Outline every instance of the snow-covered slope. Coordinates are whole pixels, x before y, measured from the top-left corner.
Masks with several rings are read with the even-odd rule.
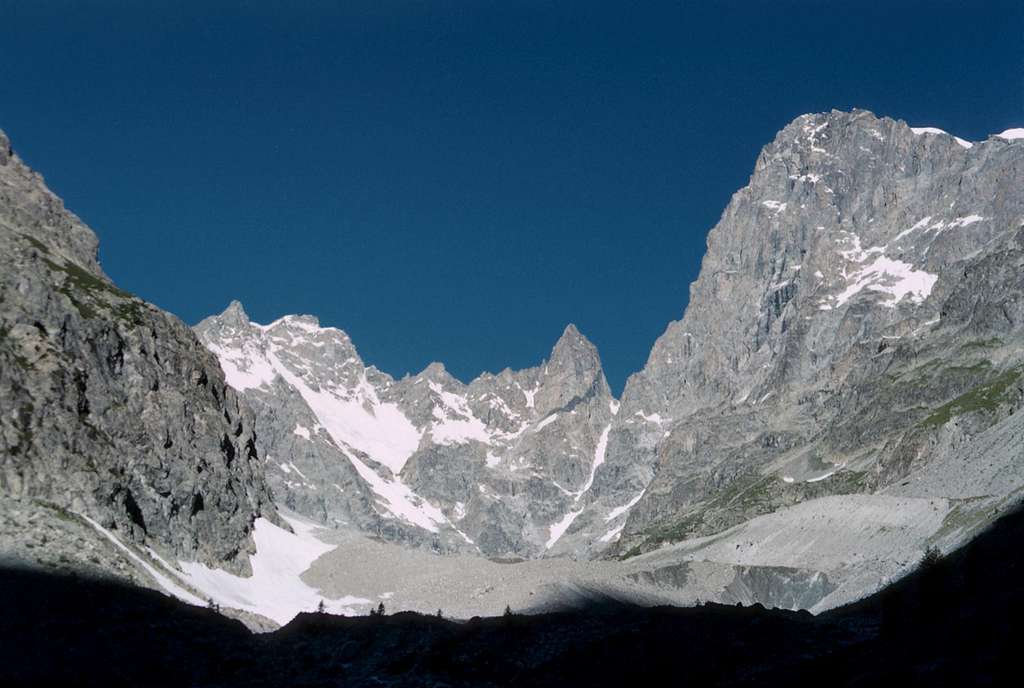
[[[227,381],[256,408],[269,480],[284,505],[323,523],[354,526],[361,531],[443,551],[466,549],[492,555],[532,556],[550,550],[582,504],[603,459],[615,406],[602,373],[596,349],[570,325],[542,367],[484,375],[466,385],[449,375],[439,363],[399,381],[363,363],[345,332],[322,326],[311,316],[287,316],[267,325],[252,324],[239,303],[232,303],[224,313],[197,326],[196,332],[221,362]]]

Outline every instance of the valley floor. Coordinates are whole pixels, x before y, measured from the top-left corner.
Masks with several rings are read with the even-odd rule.
[[[605,601],[562,612],[456,622],[408,612],[380,617],[349,618],[323,614],[303,614],[275,633],[251,634],[241,623],[154,592],[112,582],[9,568],[0,570],[0,684],[24,686],[405,686],[591,686],[659,685],[667,679],[678,685],[1005,685],[1017,650],[1015,632],[1024,609],[1024,511],[1004,518],[961,551],[926,566],[876,596],[819,615],[714,604],[693,608],[644,608]]]

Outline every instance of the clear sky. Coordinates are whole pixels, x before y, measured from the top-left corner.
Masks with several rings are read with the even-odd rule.
[[[400,377],[439,359],[458,377],[537,364],[570,321],[597,344],[614,391],[638,368],[669,321],[681,317],[711,229],[734,191],[746,183],[759,150],[789,121],[804,112],[860,107],[974,140],[1024,123],[1024,2],[786,1],[658,3],[346,0],[341,2],[136,2],[109,0],[0,0],[0,123],[19,152],[101,237],[101,263],[118,284],[194,323],[238,298],[257,322],[299,311],[348,331],[366,361]]]

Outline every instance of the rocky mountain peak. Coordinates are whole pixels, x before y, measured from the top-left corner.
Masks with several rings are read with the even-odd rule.
[[[8,138],[0,133],[0,209],[11,228],[32,228],[33,238],[47,245],[48,249],[108,283],[97,259],[98,241],[96,235],[76,216],[65,208],[63,201],[48,188],[41,175],[24,163],[12,148]]]
[[[909,420],[949,400],[942,379],[956,379],[962,370],[999,368],[999,355],[972,356],[938,346],[933,365],[951,372],[932,381],[911,373],[913,394],[891,383],[905,357],[916,359],[966,299],[960,292],[981,288],[978,273],[967,268],[977,262],[1010,260],[1014,232],[1024,216],[1024,199],[1019,192],[1022,152],[999,138],[973,143],[932,127],[918,127],[860,110],[802,115],[789,124],[760,152],[748,185],[736,192],[707,239],[708,248],[683,318],[670,324],[653,348],[645,368],[629,380],[609,443],[608,468],[650,483],[622,535],[627,540],[657,521],[670,530],[701,509],[701,524],[713,520],[703,501],[753,483],[766,490],[807,481],[820,488],[844,489],[830,478],[841,473],[847,482],[885,474],[895,454],[925,457],[933,449]],[[784,480],[763,476],[785,464]],[[727,525],[723,520],[714,525],[686,525],[694,531]],[[1013,318],[1009,316],[987,323],[994,330]]]
[[[984,250],[1024,208],[1007,184],[1013,165],[1001,143],[971,143],[930,127],[913,128],[903,122],[861,110],[803,115],[794,120],[760,153],[748,185],[736,193],[708,238],[708,247],[683,320],[671,324],[655,345],[645,370],[628,383],[623,402],[633,410],[676,418],[719,403],[755,399],[792,380],[819,376],[849,348],[851,338],[836,329],[880,337],[902,320],[926,321],[935,316],[938,295],[947,287],[941,276],[965,256]],[[1007,171],[978,176],[982,167]],[[815,355],[788,355],[801,349],[815,351]],[[988,209],[991,197],[999,201]]]
[[[578,330],[573,324],[569,324],[552,349],[551,353],[546,365],[548,375],[560,372],[570,371],[583,380],[588,381],[601,371],[601,364],[599,352],[594,344],[582,334]]]
[[[577,400],[593,394],[610,395],[597,349],[573,324],[569,324],[553,348],[550,356],[543,369],[540,389],[537,394],[536,401],[538,412],[547,413],[567,406]]]
[[[247,327],[251,324],[249,318],[242,304],[237,300],[232,300],[228,306],[218,317],[221,323],[227,326],[236,327]]]
[[[443,363],[435,361],[431,363],[415,377],[443,384],[449,384],[458,382],[447,370]]]
[[[555,358],[560,354],[564,352],[583,351],[596,351],[594,345],[583,335],[582,335],[573,323],[567,324],[552,350],[551,359]]]

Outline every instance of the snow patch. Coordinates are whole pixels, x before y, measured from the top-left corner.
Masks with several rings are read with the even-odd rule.
[[[826,479],[830,477],[836,473],[836,471],[832,470],[820,476],[806,480],[805,482],[809,483],[813,483],[821,481]]]
[[[911,265],[899,260],[892,259],[884,255],[885,247],[861,248],[859,236],[846,232],[848,240],[854,245],[849,249],[839,252],[848,261],[860,264],[859,268],[850,273],[844,272],[848,286],[834,298],[836,307],[844,305],[857,294],[866,289],[885,294],[891,297],[884,305],[894,308],[904,297],[909,297],[912,302],[919,304],[929,296],[938,278],[937,275],[916,269]]]
[[[473,440],[485,443],[491,442],[491,436],[483,422],[474,416],[468,419],[457,419],[445,418],[433,424],[430,430],[431,436],[436,443],[444,445],[464,444]]]
[[[557,419],[558,415],[557,413],[553,413],[545,418],[537,424],[535,428],[535,432],[539,431],[552,423]]]
[[[169,594],[186,603],[198,606],[205,606],[207,603],[175,583],[139,556],[98,523],[84,514],[78,514],[118,548],[124,552],[135,562],[140,566]]]
[[[637,504],[643,496],[646,490],[646,488],[625,505],[612,509],[605,518],[605,522],[609,522],[628,512],[631,508]]]
[[[593,483],[598,467],[604,463],[611,424],[605,427],[600,436],[596,445],[594,457],[588,477],[581,489],[577,492],[573,493],[576,501],[589,490]]]
[[[227,348],[212,344],[207,344],[208,349],[218,357],[228,385],[240,392],[249,389],[259,388],[272,382],[276,375],[276,371],[264,355],[250,343],[246,342],[241,348]]]
[[[468,400],[463,396],[446,391],[438,384],[432,381],[428,383],[431,390],[437,395],[441,402],[441,407],[435,407],[432,412],[436,420],[430,428],[430,435],[436,443],[445,445],[464,444],[473,440],[489,444],[492,438],[485,424],[475,416],[468,404]]]
[[[1024,128],[1012,128],[995,135],[997,137],[1006,140],[1013,140],[1024,139]]]
[[[895,237],[893,241],[897,241],[913,232],[926,227],[932,219],[932,216],[926,216],[920,220],[908,229],[902,231]]]
[[[546,543],[546,549],[550,549],[562,536],[570,526],[577,516],[582,512],[582,508],[580,510],[568,513],[558,522],[549,527],[549,533],[550,537]]]
[[[315,390],[309,387],[306,382],[283,365],[274,353],[270,352],[268,356],[273,367],[284,380],[299,392],[322,426],[338,444],[345,444],[363,452],[395,473],[400,472],[405,463],[418,447],[421,434],[403,413],[396,404],[380,402],[374,389],[363,374],[356,388],[347,395],[325,387]]]
[[[881,256],[850,276],[852,283],[836,297],[838,306],[844,305],[855,295],[865,289],[887,294],[892,298],[883,305],[893,307],[906,297],[916,304],[922,303],[930,294],[938,278],[937,275],[916,269],[908,263]]]
[[[435,533],[439,531],[439,526],[447,524],[447,519],[439,509],[415,493],[397,478],[390,480],[381,477],[356,456],[342,446],[341,448],[362,478],[368,483],[379,498],[378,503],[391,514],[407,522]]]
[[[624,528],[625,523],[611,529],[606,533],[599,538],[599,542],[610,542],[618,538]]]
[[[646,414],[642,411],[638,411],[634,414],[648,422],[660,425],[664,423],[668,422],[672,419],[665,418],[664,420],[658,413],[654,413],[649,415]]]
[[[978,222],[985,220],[985,217],[975,214],[969,215],[952,221],[948,224],[948,228],[959,227],[965,227]]]
[[[338,614],[357,614],[355,607],[371,603],[368,599],[349,596],[336,599],[327,599],[317,590],[304,583],[300,577],[317,558],[336,547],[316,539],[312,532],[316,526],[299,520],[282,516],[292,527],[295,532],[291,533],[261,517],[254,522],[253,538],[256,545],[256,554],[250,556],[249,562],[253,572],[250,577],[242,577],[195,562],[179,562],[185,582],[219,605],[256,613],[269,618],[282,625],[287,623],[301,611],[314,611],[322,599],[327,612]]]
[[[933,127],[911,127],[912,132],[917,135],[924,135],[928,134],[933,135],[943,135],[952,136],[957,143],[963,147],[968,149],[972,147],[972,143],[959,137],[953,136],[941,129]]]

